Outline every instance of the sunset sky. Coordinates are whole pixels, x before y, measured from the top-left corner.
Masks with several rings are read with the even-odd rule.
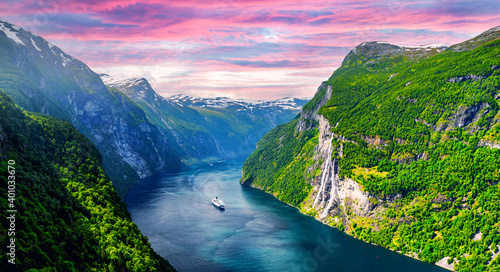
[[[322,81],[326,80],[339,65],[349,50],[364,41],[381,41],[409,45],[419,45],[435,43],[450,45],[473,37],[490,28],[500,24],[500,0],[464,1],[296,1],[222,0],[144,1],[92,0],[88,1],[66,0],[53,1],[1,0],[0,5],[0,18],[19,25],[46,39],[68,53],[86,63],[95,71],[117,77],[146,77],[156,91],[165,96],[180,93],[207,97],[214,96],[224,96],[236,98],[273,99],[289,96],[296,97],[312,96]]]

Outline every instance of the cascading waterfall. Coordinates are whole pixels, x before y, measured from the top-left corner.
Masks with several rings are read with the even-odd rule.
[[[324,167],[321,179],[321,184],[319,188],[318,193],[312,206],[314,208],[318,203],[321,197],[321,201],[318,206],[322,208],[325,202],[326,198],[325,190],[327,190],[327,180],[329,179],[331,184],[330,187],[330,192],[327,206],[323,211],[320,216],[322,218],[326,217],[334,202],[337,196],[337,192],[338,170],[338,159],[333,159],[333,162],[331,162],[331,156],[332,142],[333,138],[332,136],[328,150],[328,157]],[[341,139],[341,143],[339,153],[340,157],[344,156],[343,155],[343,146],[344,138],[342,135]]]
[[[319,207],[322,207],[324,203],[325,199],[325,192],[327,185],[327,183],[329,175],[329,170],[331,163],[330,164],[330,159],[329,157],[327,167],[325,167],[324,171],[326,172],[324,185],[322,190],[321,193],[321,201],[319,205]]]
[[[212,136],[212,140],[213,139],[217,149],[220,155],[221,153],[221,155],[224,154],[220,147],[218,142],[214,136]]]
[[[331,185],[330,196],[329,201],[327,206],[324,210],[320,217],[323,218],[327,216],[328,212],[331,207],[336,196],[336,183],[338,175],[338,163],[337,159],[334,159],[333,164],[332,162]]]
[[[319,196],[323,194],[324,188],[324,182],[327,170],[326,172],[325,170],[322,174],[321,180],[321,184],[314,202],[312,207],[314,208],[317,203],[319,199]],[[326,170],[328,168],[329,158],[326,162],[325,169]]]
[[[335,128],[337,128],[337,127],[342,119],[343,119],[343,117],[336,123]]]
[[[325,161],[325,166],[324,170],[322,174],[321,180],[321,184],[314,202],[312,207],[314,208],[316,205],[319,199],[320,195],[322,196],[322,201],[320,205],[320,206],[323,204],[324,200],[325,180],[326,176],[327,176],[329,164],[331,160],[331,154],[332,142],[333,138],[331,138],[330,143],[328,150],[328,157],[326,163]]]

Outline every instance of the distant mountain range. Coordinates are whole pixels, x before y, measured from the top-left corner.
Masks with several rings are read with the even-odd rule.
[[[157,94],[145,78],[115,79],[103,73],[101,77],[104,83],[109,87],[125,94],[145,112],[150,122],[158,126],[166,138],[170,141],[183,162],[190,164],[230,159],[244,159],[254,150],[259,139],[268,131],[278,125],[286,122],[294,118],[308,99],[286,98],[272,101],[233,99],[223,97],[213,98],[205,98],[182,95],[176,95],[165,98]]]
[[[251,111],[255,108],[271,108],[277,110],[289,110],[300,111],[303,105],[308,102],[312,98],[294,98],[286,97],[272,101],[240,99],[233,99],[225,97],[209,98],[196,97],[187,95],[180,94],[167,97],[167,99],[176,103],[181,106],[208,108],[229,108],[234,109],[237,111],[244,111],[248,110]]]

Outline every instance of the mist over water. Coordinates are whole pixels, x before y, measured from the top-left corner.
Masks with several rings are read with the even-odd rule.
[[[179,271],[406,271],[448,271],[436,266],[421,262],[383,248],[367,244],[323,224],[310,217],[300,214],[298,210],[257,189],[241,186],[240,183],[242,162],[216,164],[212,166],[200,166],[181,173],[159,175],[142,180],[130,190],[125,201],[134,221],[148,238],[156,252],[165,258]],[[211,201],[216,195],[226,203],[226,210],[221,210],[211,205]]]

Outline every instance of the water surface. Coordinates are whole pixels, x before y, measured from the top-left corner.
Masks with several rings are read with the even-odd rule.
[[[184,172],[173,174],[164,174],[145,179],[138,183],[129,191],[126,201],[133,220],[148,238],[156,252],[165,258],[179,271],[352,271],[403,271],[407,272],[436,271],[448,271],[436,266],[418,261],[386,249],[362,242],[300,213],[294,208],[257,189],[242,186],[238,183],[241,176],[241,163],[221,163],[210,166],[200,166]],[[217,195],[226,202],[226,210],[222,211],[212,205],[210,200]]]

